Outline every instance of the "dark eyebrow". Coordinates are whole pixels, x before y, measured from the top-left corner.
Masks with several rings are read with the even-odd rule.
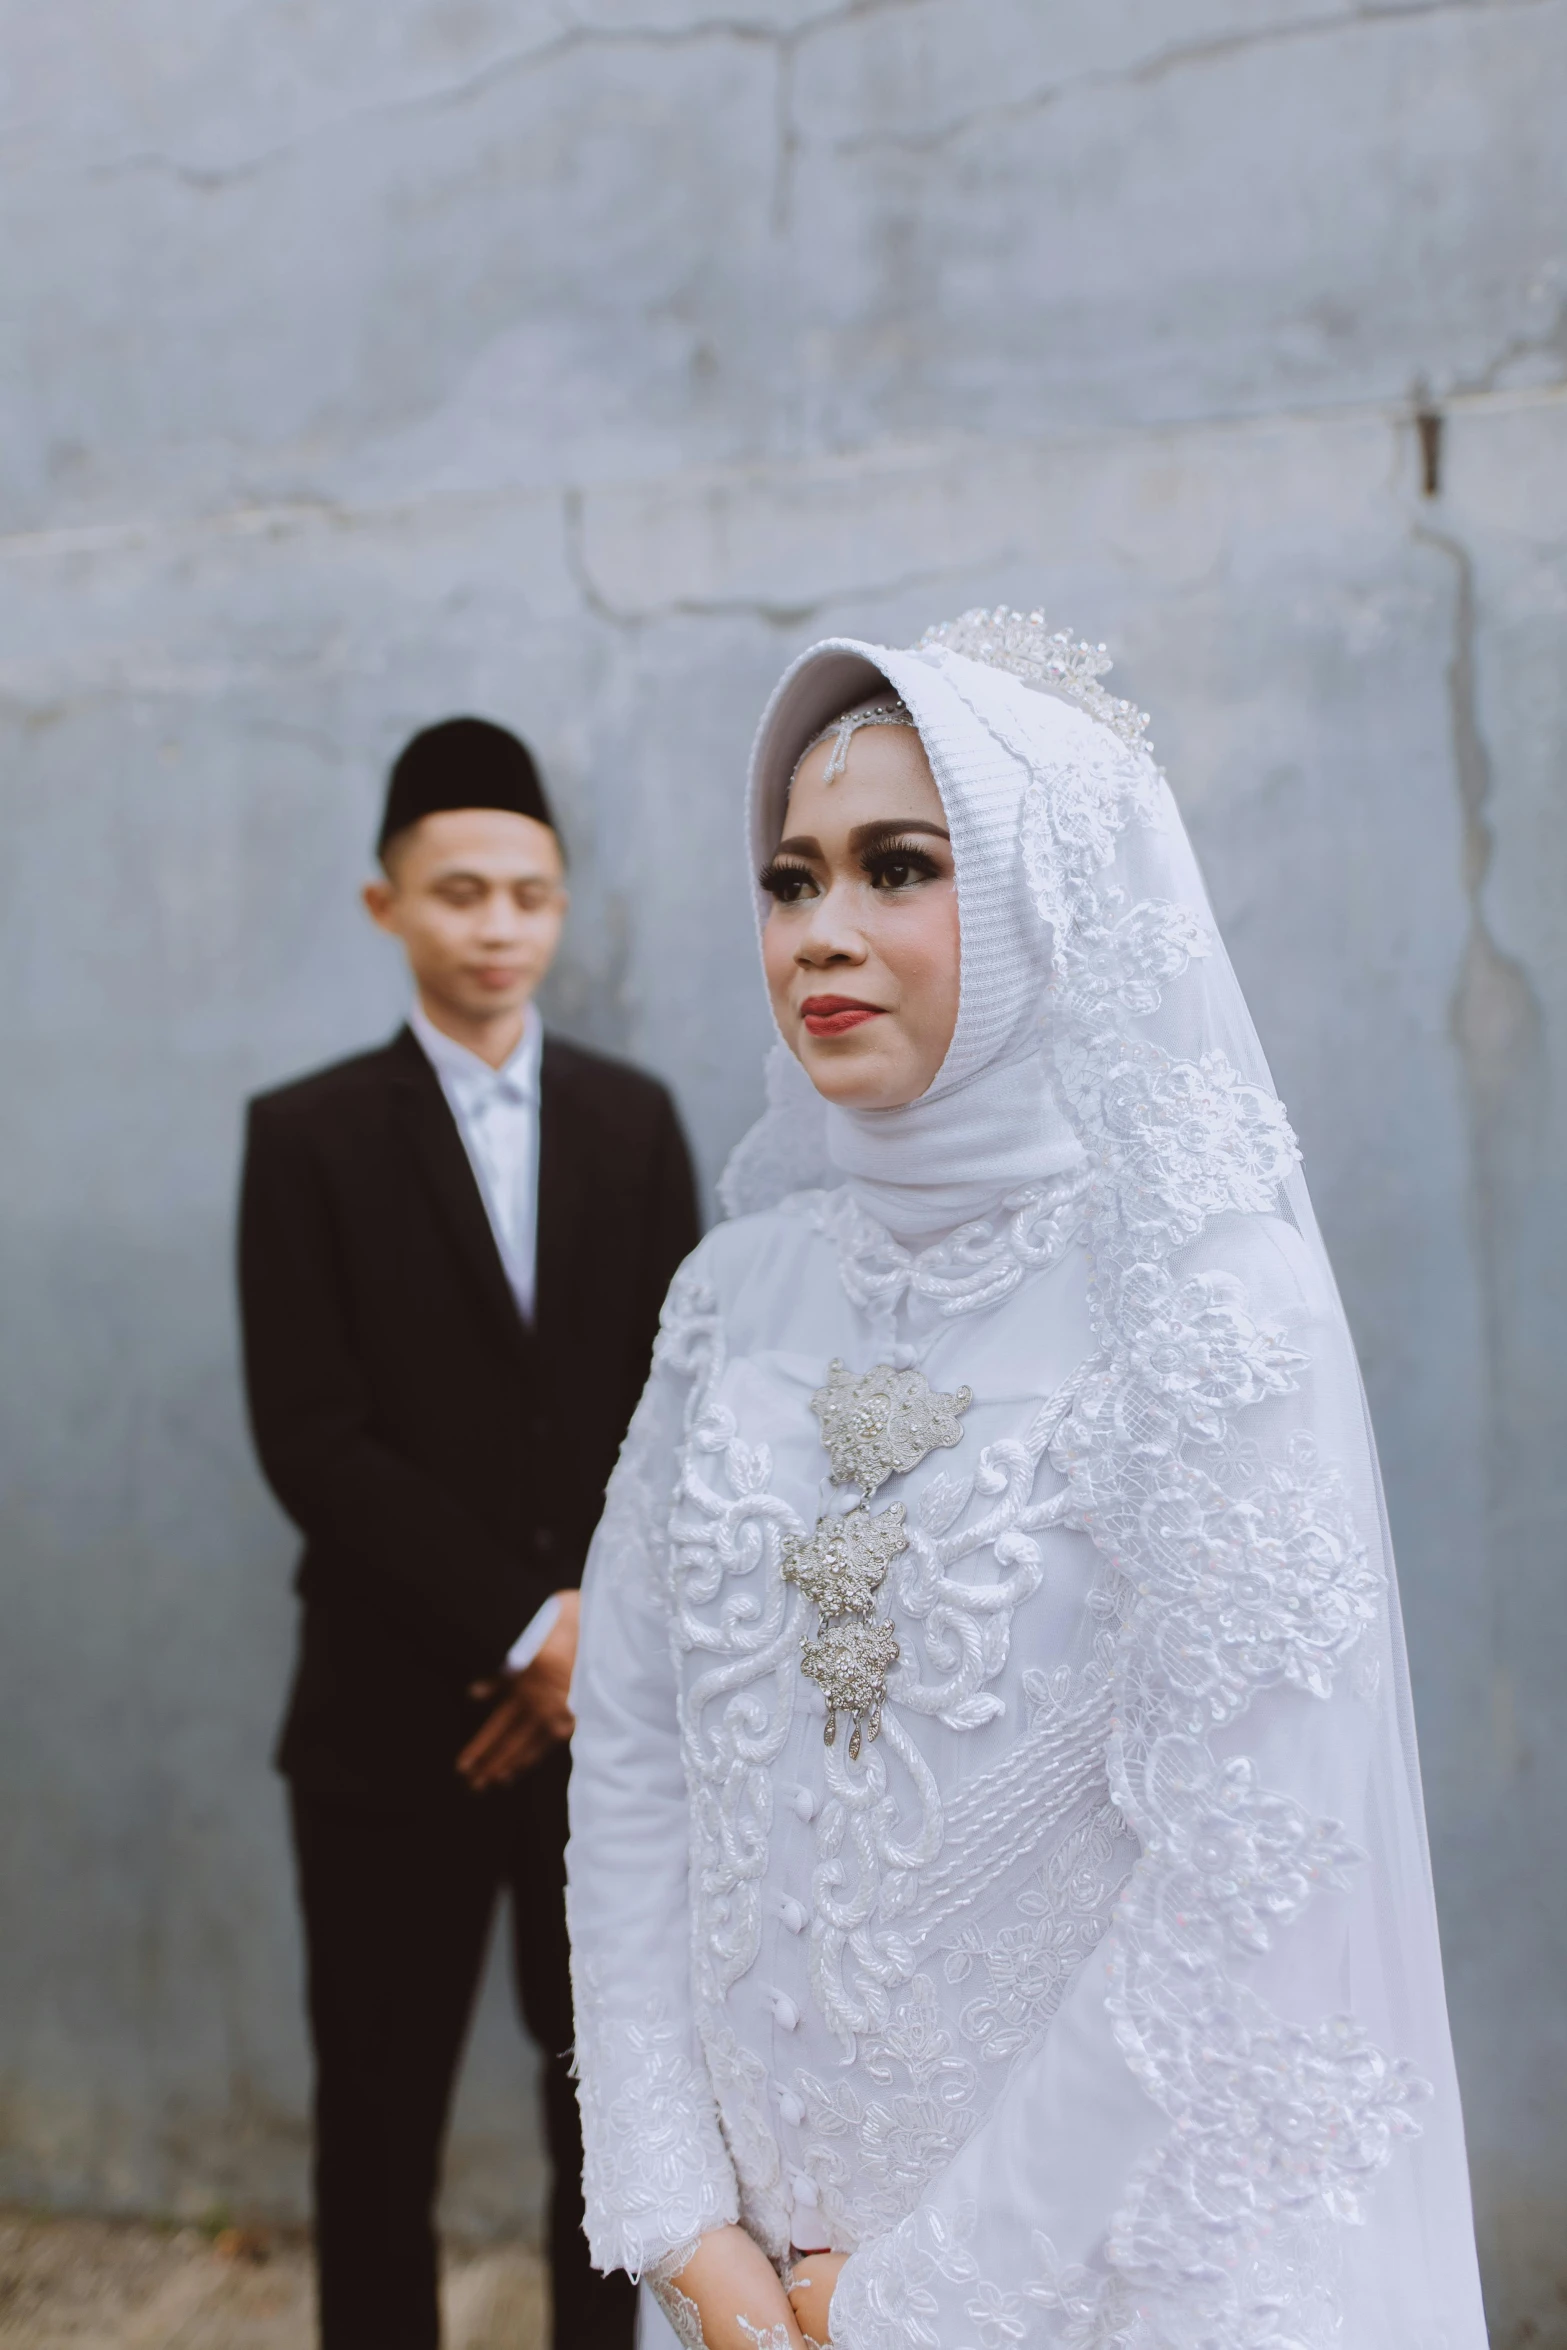
[[[913,834],[929,835],[950,843],[950,835],[944,827],[924,820],[901,820],[883,819],[868,822],[852,829],[848,836],[849,847],[855,852]],[[792,856],[807,860],[824,861],[821,845],[814,836],[795,836],[779,841],[774,856]]]
[[[853,828],[848,836],[850,848],[857,850],[878,845],[884,840],[899,839],[911,834],[929,835],[950,843],[950,834],[942,825],[920,820],[877,820]]]
[[[487,889],[494,887],[504,888],[541,881],[550,881],[556,878],[543,871],[521,872],[493,880],[483,872],[456,863],[448,866],[437,867],[429,878],[429,885],[433,887],[449,881],[472,883]]]

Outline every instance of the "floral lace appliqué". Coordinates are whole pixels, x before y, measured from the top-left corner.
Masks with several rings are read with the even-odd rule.
[[[738,2218],[734,2179],[717,2157],[712,2090],[688,2051],[687,2037],[670,2022],[659,2002],[649,2002],[639,2014],[616,2017],[607,2012],[592,1975],[579,1968],[573,1980],[584,2144],[584,2191],[594,2263],[605,2271],[622,2269],[636,2278],[676,2246],[692,2243],[704,2232]]]
[[[1167,788],[1148,758],[1104,736],[1071,765],[1035,767],[1026,797],[1022,845],[1037,907],[1054,932],[1052,1012],[1058,1078],[1075,1123],[1097,1156],[1089,1204],[1090,1300],[1102,1347],[1063,1420],[1050,1457],[1069,1481],[1071,1516],[1115,1563],[1123,1596],[1113,1675],[1119,1721],[1109,1749],[1115,1798],[1143,1847],[1117,1915],[1109,2002],[1122,2052],[1173,2128],[1140,2165],[1105,2240],[1108,2271],[1030,2290],[1067,2320],[1067,2341],[1133,2350],[1249,2350],[1324,2338],[1331,2321],[1331,2220],[1356,2215],[1366,2184],[1409,2130],[1423,2085],[1344,2017],[1309,2027],[1283,2024],[1232,1976],[1233,1955],[1265,1948],[1319,1887],[1342,1884],[1355,1856],[1339,1828],[1268,1789],[1247,1759],[1216,1760],[1205,1738],[1238,1718],[1261,1689],[1284,1686],[1324,1699],[1376,1618],[1382,1595],[1341,1480],[1302,1431],[1267,1457],[1249,1450],[1236,1423],[1246,1409],[1293,1392],[1306,1368],[1301,1356],[1251,1314],[1243,1283],[1229,1274],[1178,1275],[1168,1260],[1219,1216],[1271,1214],[1299,1155],[1280,1104],[1215,1050],[1183,1062],[1129,1028],[1211,944],[1193,913],[1152,900],[1133,906],[1100,879],[1128,825],[1160,822]]]
[[[960,2030],[987,2063],[1006,2062],[1040,2040],[1082,1962],[1102,1940],[1115,1894],[1129,1866],[1124,1824],[1115,1806],[1098,1807],[1057,1849],[1034,1882],[1019,1894],[1017,1922],[988,1934],[980,1925],[965,1925],[948,1950],[944,1966],[948,1982],[979,1985],[960,2017]]]
[[[1086,1170],[1073,1171],[1011,1192],[994,1215],[971,1222],[925,1250],[912,1250],[897,1242],[858,1202],[849,1189],[812,1193],[801,1203],[837,1251],[841,1280],[851,1301],[862,1311],[888,1313],[906,1300],[921,1300],[945,1320],[992,1306],[1011,1295],[1028,1275],[1056,1264],[1081,1237],[1089,1185]]]
[[[977,2124],[975,2065],[960,2052],[942,2020],[932,1979],[916,1974],[880,2035],[866,2044],[853,2079],[843,2074],[828,2080],[804,2071],[795,2081],[806,2110],[810,2173],[821,2182],[824,2214],[838,2238],[849,2242],[902,2220],[934,2177],[939,2176]],[[852,2148],[852,2162],[839,2148]]]

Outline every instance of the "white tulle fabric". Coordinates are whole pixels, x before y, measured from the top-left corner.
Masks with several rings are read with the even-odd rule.
[[[1147,753],[1086,712],[949,650],[908,653],[845,642],[816,649],[785,678],[758,739],[753,822],[765,848],[792,757],[822,722],[887,680],[917,720],[953,829],[964,940],[964,1009],[939,1087],[842,1182],[842,1138],[776,1066],[769,1112],[735,1158],[727,1188],[734,1213],[683,1269],[589,1566],[584,1607],[569,1873],[590,2238],[599,2263],[643,2273],[738,2216],[774,2256],[826,2244],[851,2253],[833,2303],[833,2342],[853,2350],[1482,2350],[1484,2337],[1393,1568],[1358,1372],[1289,1132],[1167,787]],[[808,1399],[830,1362],[918,1364],[938,1390],[972,1389],[962,1442],[889,1485],[911,1533],[886,1589],[901,1648],[879,1738],[858,1765],[826,1746],[798,1662],[804,1621],[779,1551],[835,1502]],[[987,1080],[1042,1048],[1048,1118],[1023,1105],[987,1176]],[[1021,974],[991,1002],[986,957]],[[943,1105],[971,1098],[970,1151]],[[954,1195],[985,1212],[945,1231]]]

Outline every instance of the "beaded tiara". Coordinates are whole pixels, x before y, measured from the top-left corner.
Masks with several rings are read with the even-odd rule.
[[[1113,665],[1105,646],[1076,640],[1066,631],[1050,632],[1042,612],[1019,613],[1003,605],[990,610],[975,607],[956,619],[929,627],[918,641],[915,651],[947,650],[1012,674],[1027,686],[1071,702],[1113,730],[1130,748],[1145,749],[1149,714],[1105,691],[1098,681]]]

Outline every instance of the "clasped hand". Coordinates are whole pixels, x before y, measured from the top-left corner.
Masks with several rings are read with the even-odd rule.
[[[830,2345],[830,2302],[845,2255],[826,2253],[797,2256],[787,2291],[766,2255],[743,2227],[726,2225],[705,2235],[688,2261],[670,2283],[674,2291],[698,2316],[703,2350],[809,2350],[809,2345]]]
[[[536,1764],[556,1744],[569,1739],[575,1726],[568,1699],[576,1656],[581,1595],[574,1589],[556,1593],[560,1612],[536,1658],[521,1672],[504,1674],[472,1685],[470,1695],[497,1701],[482,1726],[457,1758],[457,1769],[475,1792],[506,1784]]]

